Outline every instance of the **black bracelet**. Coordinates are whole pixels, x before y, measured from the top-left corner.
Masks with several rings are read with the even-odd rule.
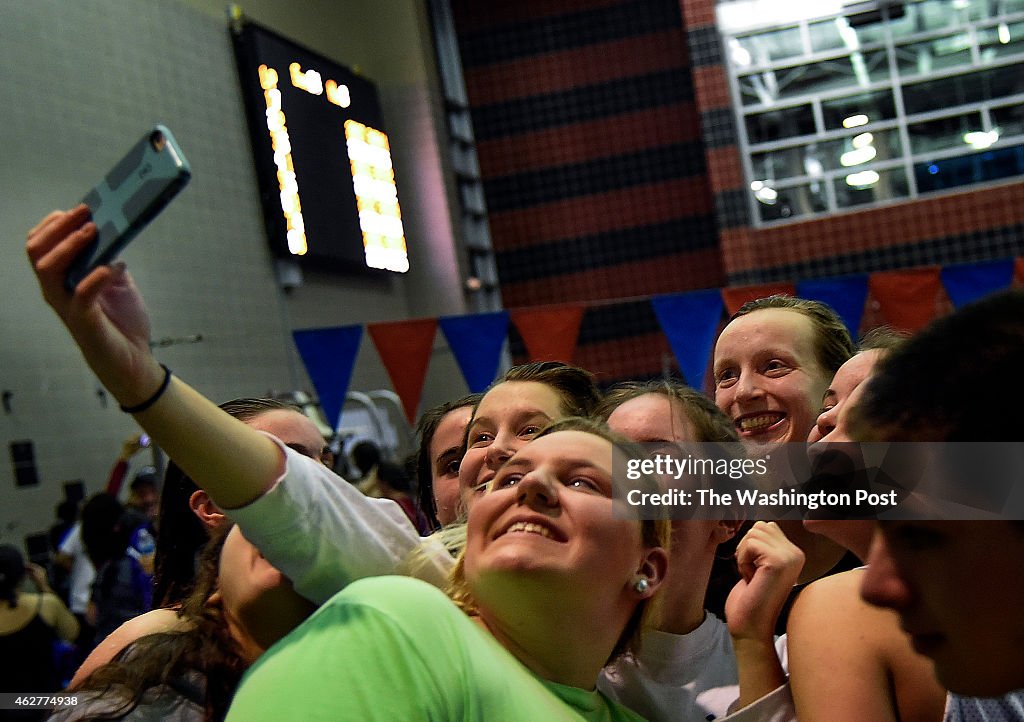
[[[170,383],[172,374],[169,368],[163,364],[159,364],[165,373],[163,381],[157,390],[146,400],[136,405],[128,407],[121,405],[120,410],[125,413],[132,414],[140,413],[148,409],[158,401],[167,389]]]

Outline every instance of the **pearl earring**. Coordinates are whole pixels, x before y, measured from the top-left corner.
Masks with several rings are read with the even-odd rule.
[[[644,594],[648,590],[650,585],[648,580],[645,576],[641,576],[634,582],[633,586],[634,590],[639,594]]]

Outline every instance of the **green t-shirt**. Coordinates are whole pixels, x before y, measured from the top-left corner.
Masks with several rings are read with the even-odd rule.
[[[245,676],[228,714],[228,722],[251,722],[255,720],[384,720],[391,721],[427,720],[548,721],[552,720],[633,721],[641,718],[598,693],[540,680],[434,587],[413,578],[390,576],[359,580],[337,594],[311,617],[265,653]]]

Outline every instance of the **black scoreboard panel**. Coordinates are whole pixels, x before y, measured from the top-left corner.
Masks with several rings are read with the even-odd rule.
[[[274,254],[318,269],[343,271],[408,271],[409,264],[389,145],[375,85],[350,70],[251,21],[238,20],[231,27],[254,153],[266,228]]]

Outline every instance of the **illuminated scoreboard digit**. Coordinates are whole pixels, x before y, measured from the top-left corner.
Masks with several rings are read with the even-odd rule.
[[[404,273],[410,268],[388,137],[384,129],[375,85],[341,65],[300,46],[252,22],[238,20],[231,27],[247,113],[266,226],[274,254],[293,259],[312,269],[354,271],[375,269]]]

